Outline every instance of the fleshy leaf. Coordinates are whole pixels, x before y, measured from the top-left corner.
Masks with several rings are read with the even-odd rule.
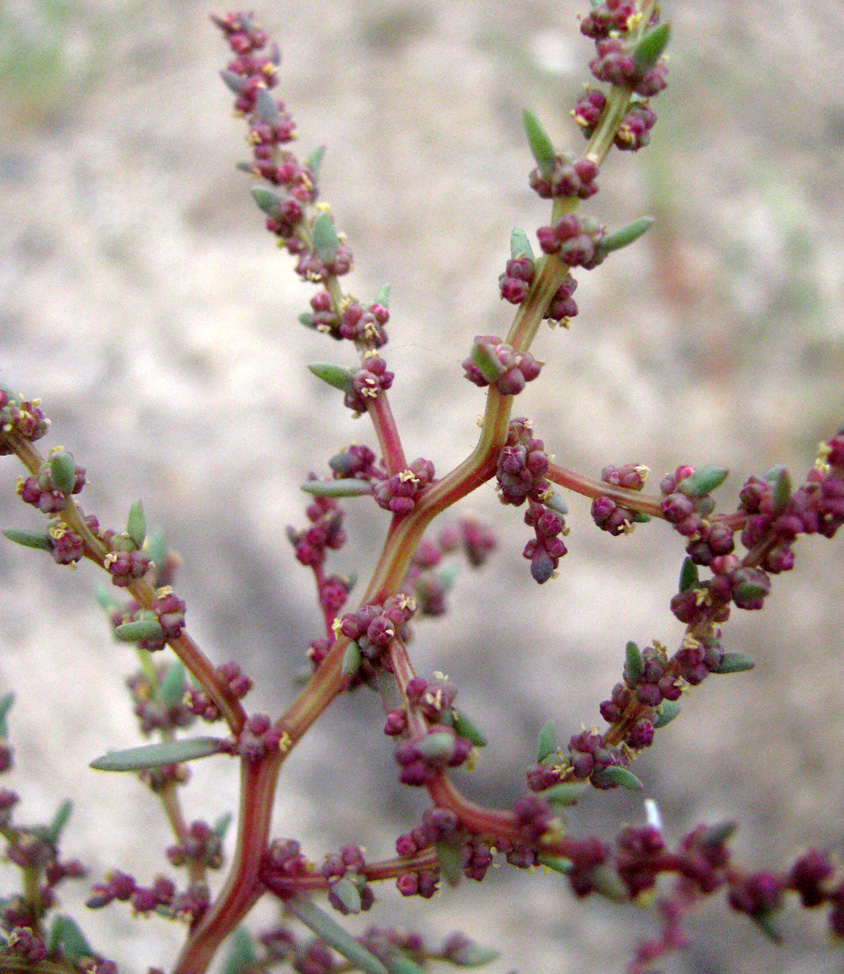
[[[686,557],[683,563],[681,570],[679,584],[679,590],[681,593],[698,587],[700,583],[698,569],[696,565],[690,557]]]
[[[218,818],[213,827],[213,831],[220,839],[224,838],[233,819],[231,812],[227,812]]]
[[[72,803],[68,799],[62,802],[47,829],[47,836],[49,841],[54,845],[57,843],[58,839],[72,812]]]
[[[337,232],[330,212],[324,210],[319,212],[313,222],[312,235],[312,247],[313,251],[322,263],[328,265],[332,264],[336,257],[339,244]]]
[[[229,950],[221,970],[221,974],[246,974],[254,969],[257,958],[252,939],[245,927],[239,926],[233,933],[229,939]]]
[[[347,646],[343,656],[341,667],[341,674],[345,677],[351,677],[355,675],[360,667],[362,660],[361,650],[357,642],[352,639]]]
[[[467,739],[474,745],[478,747],[482,747],[486,745],[487,739],[481,730],[462,712],[452,711],[453,716],[452,723],[452,727],[459,736]]]
[[[367,974],[390,974],[384,964],[321,909],[308,898],[302,895],[297,895],[285,901],[286,908],[320,939],[347,959],[351,964]]]
[[[383,284],[378,290],[375,296],[374,303],[379,305],[385,308],[389,308],[389,300],[391,284]]]
[[[678,484],[677,490],[690,498],[698,497],[709,493],[725,481],[729,472],[728,468],[713,465],[699,468],[693,473]]]
[[[333,895],[343,906],[347,912],[355,915],[360,913],[362,905],[360,893],[358,887],[349,879],[344,876],[330,882],[330,888]]]
[[[476,341],[473,345],[470,355],[471,360],[478,369],[485,380],[492,386],[503,374],[504,370],[486,341]]]
[[[365,496],[371,493],[371,486],[367,481],[355,478],[345,478],[331,481],[320,481],[316,480],[308,481],[301,485],[302,490],[315,496],[319,496],[336,498],[341,497]]]
[[[537,861],[542,865],[556,872],[566,875],[570,874],[574,867],[572,861],[563,857],[544,855],[537,855]]]
[[[86,958],[94,958],[94,953],[81,930],[74,920],[66,915],[59,914],[54,916],[48,939],[48,948],[51,953],[60,952],[62,957],[68,962],[75,965]]]
[[[149,617],[118,625],[114,631],[115,637],[122,642],[138,642],[146,640],[157,640],[162,638],[164,634],[163,628],[156,618]]]
[[[144,544],[146,534],[146,524],[143,506],[140,500],[133,503],[128,514],[127,525],[127,533],[139,550]]]
[[[664,727],[679,715],[680,711],[680,706],[674,701],[670,701],[664,700],[658,710],[654,724],[654,728],[657,729]]]
[[[446,841],[435,843],[435,851],[441,875],[452,888],[458,886],[463,875],[463,860],[462,845]]]
[[[511,233],[510,244],[511,258],[516,259],[522,257],[527,257],[534,260],[534,254],[529,240],[524,230],[520,228],[514,228]]]
[[[2,533],[8,540],[25,547],[48,551],[52,551],[52,545],[49,536],[43,533],[39,533],[15,529],[5,529]]]
[[[429,760],[447,759],[453,754],[455,746],[455,737],[446,731],[433,731],[415,743],[415,747],[423,757]]]
[[[781,464],[766,473],[765,477],[773,486],[771,513],[775,516],[779,516],[785,509],[791,496],[792,488],[790,476],[787,469]]]
[[[254,199],[260,209],[269,216],[274,216],[278,208],[282,202],[282,197],[277,193],[263,186],[254,186],[251,191]]]
[[[541,124],[532,112],[526,109],[523,112],[523,123],[530,149],[543,177],[547,177],[553,168],[556,153],[553,144]]]
[[[632,55],[635,65],[640,72],[644,72],[653,67],[662,55],[667,45],[670,35],[670,24],[663,23],[646,32],[633,50]]]
[[[306,161],[306,164],[316,178],[319,174],[319,172],[326,149],[325,144],[316,148],[308,157]]]
[[[537,751],[537,762],[541,763],[547,758],[557,752],[557,745],[554,726],[553,722],[549,720],[544,724],[539,733]]]
[[[15,693],[9,692],[0,697],[0,739],[4,739],[8,738],[7,716],[15,700]]]
[[[567,806],[572,805],[584,797],[590,788],[588,782],[578,781],[572,781],[568,782],[562,782],[547,789],[541,793],[543,798],[552,803]]]
[[[755,661],[749,656],[745,654],[737,652],[725,653],[716,672],[719,674],[725,674],[749,671],[755,667]]]
[[[308,369],[317,377],[331,386],[345,393],[350,393],[353,388],[353,372],[344,367],[330,363],[313,363],[308,365]]]
[[[629,641],[626,645],[625,653],[626,663],[626,673],[632,685],[638,683],[641,678],[644,671],[644,662],[639,648],[635,642]]]
[[[454,949],[448,951],[448,960],[457,967],[479,967],[493,961],[499,956],[499,952],[493,948],[483,946],[467,939],[465,943]]]
[[[178,707],[183,701],[186,683],[184,665],[178,660],[169,666],[159,686],[158,691],[161,703],[168,709]]]
[[[267,88],[259,88],[256,94],[255,101],[255,107],[257,114],[261,120],[268,125],[275,126],[280,122],[280,114],[275,99]]]
[[[608,784],[623,787],[629,790],[638,791],[643,789],[643,784],[634,773],[627,769],[617,765],[613,765],[603,769],[592,776],[593,780],[603,785]]]
[[[601,252],[608,253],[625,247],[632,243],[644,234],[654,222],[654,217],[646,216],[633,221],[625,226],[601,238],[597,246]]]
[[[96,770],[111,771],[135,771],[172,764],[177,764],[210,756],[219,752],[220,739],[211,737],[200,737],[175,740],[131,748],[106,754],[90,762],[90,767]]]
[[[49,458],[50,479],[54,487],[62,493],[68,495],[72,492],[75,482],[75,461],[69,453],[59,450],[52,454]]]

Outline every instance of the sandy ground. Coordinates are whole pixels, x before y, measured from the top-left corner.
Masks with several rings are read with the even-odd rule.
[[[216,661],[235,658],[257,679],[251,709],[278,713],[292,700],[305,646],[318,632],[309,577],[295,563],[283,529],[303,520],[300,482],[343,444],[373,438],[304,367],[311,360],[347,361],[348,353],[295,323],[310,296],[266,233],[235,162],[244,156],[243,129],[218,78],[224,48],[196,0],[68,3],[33,0],[0,7],[0,379],[42,402],[54,425],[46,447],[61,443],[89,468],[83,506],[118,527],[138,496],[184,558],[180,584],[191,631]],[[580,314],[569,333],[542,331],[536,346],[546,370],[518,403],[560,462],[596,475],[605,462],[644,462],[660,477],[679,462],[727,464],[733,472],[720,497],[732,504],[745,477],[785,461],[798,479],[844,416],[843,264],[844,32],[836,2],[708,2],[672,7],[671,86],[655,105],[660,119],[647,152],[610,158],[589,211],[613,227],[648,212],[658,220],[645,240],[580,280]],[[390,281],[392,401],[409,456],[426,455],[444,473],[472,449],[483,395],[461,378],[460,363],[476,333],[505,332],[509,318],[496,290],[514,224],[532,233],[548,213],[525,185],[530,158],[520,128],[521,108],[531,106],[562,147],[580,140],[567,114],[585,80],[590,47],[577,33],[577,4],[565,2],[277,2],[256,11],[284,48],[282,94],[298,121],[303,154],[324,143],[323,190],[357,255],[350,288],[365,300]],[[479,575],[460,574],[449,618],[418,626],[414,652],[419,672],[447,671],[492,742],[466,788],[480,800],[509,803],[520,793],[540,725],[553,716],[561,738],[598,721],[597,706],[619,677],[626,639],[676,641],[680,629],[667,610],[683,554],[680,542],[659,523],[614,540],[594,529],[585,502],[571,500],[569,551],[558,578],[539,590],[520,556],[526,527],[486,488],[470,507],[498,523],[503,543],[494,563]],[[675,838],[699,821],[740,820],[736,848],[745,862],[780,869],[809,844],[840,850],[844,727],[841,704],[844,555],[841,544],[811,538],[797,548],[798,571],[778,579],[764,614],[737,614],[726,630],[727,647],[756,657],[754,673],[706,682],[636,768]],[[63,572],[36,554],[0,547],[0,687],[19,694],[12,719],[25,817],[47,816],[67,794],[76,802],[66,850],[87,860],[95,881],[111,866],[133,869],[143,882],[162,869],[166,831],[154,803],[133,780],[92,773],[86,763],[105,749],[137,743],[122,687],[132,655],[112,642],[93,598],[94,571]],[[501,870],[481,886],[445,892],[426,906],[384,889],[368,922],[411,924],[438,939],[456,927],[503,949],[493,972],[620,971],[652,914],[573,899],[559,879]],[[421,814],[422,796],[399,789],[374,696],[340,700],[288,765],[277,800],[276,832],[298,837],[313,858],[352,840],[380,858]],[[841,964],[815,917],[789,913],[782,949],[714,903],[690,923],[691,947],[663,967],[678,972],[832,971]],[[132,923],[126,909],[84,919],[94,942],[129,972],[169,963],[180,939],[161,921]],[[597,794],[572,819],[572,829],[611,835],[623,821],[642,821],[641,796]],[[236,804],[232,768],[198,766],[186,814],[214,818]],[[367,574],[386,524],[362,503],[349,512],[350,543],[335,567]],[[12,495],[19,467],[6,459],[0,523],[24,528],[39,523]],[[62,908],[85,914],[68,891]]]

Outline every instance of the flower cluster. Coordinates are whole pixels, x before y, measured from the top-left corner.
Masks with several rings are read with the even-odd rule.
[[[27,400],[21,395],[16,396],[0,385],[0,456],[9,455],[14,452],[7,438],[9,434],[13,433],[30,442],[35,442],[46,434],[50,422],[40,408],[40,400]]]
[[[183,705],[194,715],[209,723],[219,720],[221,716],[219,709],[204,690],[194,685],[187,685],[182,696]],[[252,686],[252,680],[242,672],[240,666],[236,662],[232,661],[221,664],[216,670],[226,683],[230,692],[235,699],[240,700],[247,695]]]
[[[538,227],[537,236],[541,248],[545,254],[556,254],[568,267],[581,266],[585,269],[591,269],[599,265],[604,259],[606,255],[599,243],[605,234],[604,228],[589,218],[581,218],[573,214],[568,214],[558,218],[552,225]]]
[[[570,153],[557,155],[549,167],[537,167],[530,172],[529,185],[541,199],[550,199],[564,197],[573,197],[583,200],[589,198],[599,191],[595,181],[599,171],[598,166],[592,159],[585,157],[575,159]]]
[[[379,665],[384,653],[388,650],[393,639],[398,637],[404,640],[408,637],[408,623],[416,611],[416,605],[413,599],[401,593],[390,597],[382,604],[368,603],[360,607],[356,612],[347,614],[335,622],[335,634],[344,636],[354,643],[361,657],[361,663],[367,663],[370,667]]]
[[[389,319],[389,311],[383,303],[377,301],[365,307],[353,298],[346,299],[340,312],[335,309],[334,302],[328,291],[322,290],[311,298],[310,304],[312,311],[302,315],[299,320],[308,327],[328,335],[336,340],[345,340],[353,341],[370,350],[376,350],[388,342],[385,326]]]
[[[591,514],[597,526],[613,536],[629,533],[636,515],[634,511],[618,503],[605,494],[594,498],[591,508]],[[648,469],[639,464],[628,464],[620,467],[609,465],[602,469],[601,480],[611,485],[639,491],[643,488]]]
[[[409,464],[409,467],[376,483],[372,489],[377,505],[399,516],[407,515],[415,509],[419,496],[434,480],[434,466],[432,462],[423,458],[417,458]]]
[[[344,396],[344,404],[358,415],[365,413],[369,404],[390,388],[395,374],[387,369],[385,360],[376,354],[372,353],[365,357],[361,366],[354,374],[350,391]]]
[[[238,756],[251,763],[257,763],[286,747],[285,731],[271,720],[267,714],[256,714],[248,717],[240,733],[220,742],[219,752]]]
[[[550,486],[545,478],[548,468],[549,459],[544,449],[543,441],[532,436],[531,424],[527,419],[519,418],[510,421],[507,442],[499,454],[497,464],[497,478],[500,497],[503,503],[519,507],[528,499],[541,503],[547,496]]]
[[[525,523],[534,528],[535,537],[528,541],[523,551],[523,557],[531,561],[530,574],[541,585],[552,577],[559,564],[559,560],[567,553],[567,549],[560,535],[564,535],[568,533],[563,514],[531,500],[524,517]]]
[[[462,362],[465,378],[479,387],[494,386],[501,395],[515,395],[523,390],[527,382],[533,381],[540,373],[542,365],[530,352],[517,353],[497,336],[475,336],[472,353]]]

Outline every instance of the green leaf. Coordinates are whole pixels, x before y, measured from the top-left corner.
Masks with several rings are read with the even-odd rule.
[[[239,95],[244,91],[246,84],[246,79],[237,73],[226,70],[220,72],[222,80],[232,92]]]
[[[463,856],[461,844],[445,841],[435,843],[434,847],[441,875],[451,887],[457,887],[463,875]]]
[[[590,875],[591,882],[596,892],[614,902],[623,902],[627,901],[629,894],[628,888],[616,871],[605,865],[600,865],[593,870]]]
[[[610,785],[623,787],[629,790],[638,791],[643,789],[643,785],[636,775],[628,769],[615,765],[606,768],[592,775],[592,780],[601,785]]]
[[[774,943],[779,944],[783,942],[783,935],[777,923],[775,915],[773,911],[769,911],[753,916],[752,918],[764,935]]]
[[[481,730],[464,714],[452,709],[452,727],[459,736],[468,739],[474,745],[478,747],[482,747],[486,745],[487,739]]]
[[[25,547],[48,551],[52,551],[52,544],[47,534],[15,529],[5,529],[2,533],[8,540]]]
[[[345,908],[347,912],[356,915],[360,913],[362,907],[360,892],[357,886],[349,879],[344,876],[330,882],[330,889],[334,897],[336,897]]]
[[[309,312],[303,312],[296,317],[299,322],[307,327],[313,328],[313,314]]]
[[[533,260],[535,259],[533,251],[529,240],[524,230],[520,228],[514,228],[511,233],[510,244],[511,258],[516,259],[523,257],[527,257]]]
[[[778,465],[764,475],[767,480],[773,484],[771,512],[775,517],[783,513],[791,496],[792,488],[790,476],[787,469],[783,465]]]
[[[390,974],[425,974],[425,970],[396,948],[389,955],[386,962]]]
[[[283,197],[279,194],[263,186],[258,185],[253,187],[251,191],[254,199],[260,209],[269,216],[275,216],[276,212],[283,201]]]
[[[708,827],[705,831],[698,839],[699,844],[705,848],[712,848],[723,844],[730,839],[732,835],[736,832],[738,826],[735,821],[727,820]]]
[[[95,770],[112,771],[135,771],[195,760],[219,753],[220,739],[211,737],[197,737],[164,742],[131,748],[106,754],[92,761],[89,766]]]
[[[543,177],[549,176],[553,168],[556,155],[553,144],[541,124],[532,112],[526,109],[523,112],[523,123],[531,152]]]
[[[165,532],[159,528],[149,532],[147,536],[147,554],[156,567],[160,569],[167,562],[168,552]]]
[[[59,914],[54,916],[48,939],[48,949],[51,954],[60,951],[64,960],[75,965],[84,959],[94,957],[94,953],[81,930],[74,920],[66,915]]]
[[[632,641],[628,641],[625,648],[626,668],[626,674],[631,684],[637,684],[640,680],[644,671],[644,662],[640,651],[636,643]]]
[[[553,511],[565,517],[570,512],[563,497],[554,490],[549,497],[543,500],[544,506]]]
[[[321,210],[313,221],[312,234],[312,247],[313,251],[322,263],[328,265],[333,263],[337,254],[339,243],[337,232],[331,214],[326,210]]]
[[[345,677],[353,677],[359,669],[362,661],[362,655],[357,641],[351,640],[347,646],[344,652],[341,668],[341,674]]]
[[[184,665],[177,659],[168,668],[158,687],[158,695],[161,702],[168,709],[175,708],[182,704],[185,694],[186,682]]]
[[[378,290],[375,296],[374,303],[379,305],[385,308],[389,308],[389,300],[391,285],[389,284],[383,284]]]
[[[144,618],[116,626],[114,633],[115,637],[121,642],[138,642],[146,640],[158,640],[164,636],[164,631],[157,619],[153,618]]]
[[[70,817],[72,810],[72,803],[68,799],[62,802],[47,829],[47,837],[50,843],[55,846],[65,825]]]
[[[119,603],[113,593],[112,587],[98,582],[95,589],[95,597],[97,602],[101,609],[108,613],[119,607]]]
[[[639,72],[645,72],[655,65],[663,53],[670,37],[670,27],[669,23],[663,23],[646,32],[633,50],[632,55],[634,63]]]
[[[537,855],[537,862],[545,867],[559,873],[566,875],[570,874],[574,867],[572,861],[563,857],[544,855]]]
[[[331,386],[345,393],[350,393],[353,389],[353,380],[354,374],[350,369],[329,363],[313,363],[308,365],[308,369],[317,377]]]
[[[455,746],[455,736],[445,731],[432,731],[415,743],[415,747],[424,758],[431,760],[449,759],[454,752]]]
[[[719,674],[726,674],[744,672],[751,670],[755,667],[755,662],[750,656],[737,652],[732,653],[725,653],[718,668],[715,672]]]
[[[306,164],[313,174],[315,178],[318,177],[324,155],[327,147],[323,145],[318,147],[307,157]]]
[[[15,693],[9,692],[0,697],[0,739],[8,739],[8,734],[7,716],[15,700]]]
[[[558,749],[555,735],[555,731],[553,722],[549,720],[544,724],[539,733],[537,751],[537,762],[541,763],[552,755],[556,754]]]
[[[499,952],[493,948],[485,947],[474,942],[468,940],[457,948],[448,952],[448,960],[457,967],[478,967],[486,964],[499,957]]]
[[[485,380],[492,386],[503,374],[504,370],[487,341],[476,341],[473,345],[470,355],[471,360],[478,369]]]
[[[654,722],[654,728],[657,729],[664,727],[679,715],[680,711],[680,705],[675,701],[669,701],[665,700],[659,707]]]
[[[301,485],[302,490],[315,496],[332,497],[332,498],[362,496],[371,494],[371,486],[367,481],[355,478],[346,478],[329,481],[308,481]]]
[[[590,789],[588,782],[582,781],[571,781],[569,782],[562,782],[547,789],[541,792],[542,797],[551,803],[565,806],[569,806],[574,804],[582,798]]]
[[[50,455],[49,460],[50,479],[54,488],[66,495],[71,493],[75,483],[75,461],[70,454],[62,450],[58,450]]]
[[[632,521],[635,523],[649,523],[652,519],[651,515],[644,513],[640,511],[635,511],[633,514]]]
[[[220,974],[246,974],[253,969],[257,960],[257,956],[252,939],[245,927],[239,925],[229,938],[229,951],[225,959]]]
[[[699,468],[693,473],[678,484],[677,490],[690,498],[695,498],[709,493],[725,481],[729,472],[728,468],[713,465]]]
[[[320,939],[347,959],[351,964],[367,974],[390,974],[382,962],[356,940],[326,913],[304,895],[299,894],[285,901],[286,908]]]
[[[686,557],[682,565],[681,570],[679,584],[679,590],[681,593],[698,587],[700,583],[698,570],[697,566],[690,557]]]
[[[213,832],[222,840],[225,836],[232,821],[233,821],[233,815],[229,812],[227,812],[218,818],[213,827]]]
[[[258,116],[262,121],[268,125],[273,126],[277,125],[281,119],[279,111],[274,98],[267,88],[259,88],[256,94],[255,101],[255,108]]]
[[[127,521],[127,533],[139,550],[144,544],[146,534],[146,524],[143,506],[140,500],[133,503],[130,509]]]
[[[608,253],[625,247],[632,243],[640,237],[647,231],[654,221],[653,217],[648,216],[640,218],[613,232],[601,238],[597,245],[601,252]]]

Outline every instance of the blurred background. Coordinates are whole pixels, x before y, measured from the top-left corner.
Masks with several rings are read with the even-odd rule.
[[[307,361],[352,361],[348,351],[296,323],[311,294],[266,232],[236,162],[249,154],[219,75],[227,49],[197,0],[4,0],[0,20],[0,381],[41,402],[54,427],[41,448],[62,444],[89,470],[83,508],[118,529],[136,498],[184,558],[177,591],[188,601],[188,628],[215,662],[236,659],[256,681],[249,708],[278,715],[292,700],[308,642],[321,634],[309,574],[294,561],[284,527],[305,523],[300,483],[345,444],[375,439],[305,367]],[[783,461],[800,482],[819,444],[844,422],[844,100],[844,23],[836,1],[665,4],[673,28],[669,88],[653,104],[660,119],[645,152],[610,155],[586,212],[613,228],[648,212],[657,220],[645,239],[581,278],[571,332],[541,330],[534,350],[548,365],[517,403],[559,462],[597,477],[604,463],[642,462],[652,468],[652,487],[679,463],[725,463],[733,473],[717,497],[728,508],[747,477]],[[440,476],[472,450],[484,399],[459,368],[476,333],[506,333],[512,312],[497,296],[513,225],[534,233],[549,211],[526,187],[532,162],[521,129],[521,109],[531,106],[561,148],[582,144],[569,112],[587,79],[592,46],[579,32],[577,2],[267,0],[255,16],[283,48],[280,93],[298,122],[301,155],[327,144],[321,187],[357,257],[347,288],[367,302],[384,282],[392,284],[387,362],[396,375],[391,401],[409,455],[431,458]],[[485,487],[461,507],[497,523],[501,549],[480,573],[460,572],[447,617],[418,625],[412,651],[420,675],[445,670],[459,688],[458,702],[490,737],[477,770],[459,782],[477,800],[508,805],[521,793],[540,725],[552,717],[560,739],[601,721],[597,709],[621,674],[625,641],[677,643],[683,629],[668,612],[683,555],[681,541],[658,522],[614,540],[593,527],[587,502],[571,498],[569,552],[556,579],[539,589],[521,556],[528,528]],[[711,679],[684,699],[683,712],[635,766],[673,841],[700,821],[739,820],[736,855],[753,868],[783,869],[809,845],[842,851],[844,784],[844,555],[840,541],[807,538],[796,547],[797,571],[776,579],[764,614],[734,612],[724,645],[758,660],[753,673]],[[170,839],[155,802],[133,778],[88,771],[93,756],[139,741],[123,686],[133,654],[113,641],[92,593],[98,576],[89,565],[73,573],[8,543],[0,546],[0,690],[18,693],[10,722],[18,763],[7,783],[22,795],[21,820],[49,817],[65,796],[76,802],[64,848],[90,865],[90,879],[64,889],[61,907],[83,921],[93,943],[129,973],[171,963],[182,934],[158,919],[133,923],[126,908],[85,915],[86,884],[119,867],[146,883],[167,866],[159,851]],[[573,899],[563,879],[506,869],[421,905],[383,887],[373,912],[347,925],[407,925],[438,941],[455,928],[503,950],[492,972],[622,972],[637,939],[655,932],[655,912]],[[352,841],[380,859],[421,816],[426,796],[399,786],[378,700],[366,691],[339,700],[287,763],[278,795],[274,833],[298,838],[313,859]],[[689,921],[690,949],[660,966],[670,972],[840,971],[841,955],[827,944],[823,918],[788,910],[780,948],[715,900]],[[387,526],[383,512],[362,502],[348,505],[349,543],[331,567],[367,578]],[[189,820],[236,810],[234,766],[199,761],[183,801]],[[642,794],[594,793],[571,817],[572,832],[612,836],[623,823],[643,821]],[[19,464],[3,459],[0,525],[34,529],[42,522],[13,496]]]

